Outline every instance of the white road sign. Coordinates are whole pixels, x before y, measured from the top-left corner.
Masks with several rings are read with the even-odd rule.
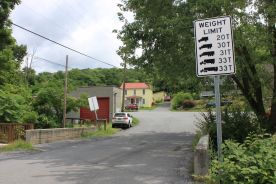
[[[97,97],[90,97],[89,99],[88,97],[89,106],[91,111],[95,111],[99,109],[98,102],[97,101]]]
[[[195,38],[196,52],[197,76],[222,75],[226,75],[235,74],[234,54],[234,50],[232,30],[232,26],[231,17],[227,16],[222,17],[200,20],[194,21],[194,28]]]

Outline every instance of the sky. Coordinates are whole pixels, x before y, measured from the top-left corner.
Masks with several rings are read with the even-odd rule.
[[[122,1],[118,0],[33,0],[22,0],[21,4],[17,6],[12,12],[10,17],[13,22],[32,31],[42,35],[90,56],[119,67],[122,61],[116,52],[122,43],[117,38],[116,33],[111,33],[115,29],[121,29],[123,23],[119,21],[117,14],[120,10],[116,5]],[[35,50],[35,55],[32,67],[37,73],[46,71],[53,72],[64,69],[66,54],[69,58],[69,69],[74,68],[84,69],[85,68],[110,68],[110,66],[75,53],[34,35],[14,26],[13,27],[13,34],[18,44],[22,44],[27,46],[30,56]],[[61,64],[61,65],[52,64],[37,58],[43,58],[50,61]],[[131,18],[131,14],[128,14],[127,17]],[[23,63],[26,67],[26,62]]]

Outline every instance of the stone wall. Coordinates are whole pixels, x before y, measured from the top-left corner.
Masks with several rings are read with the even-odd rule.
[[[206,136],[201,137],[196,147],[194,157],[194,174],[197,175],[201,175],[203,176],[208,174],[209,162],[208,150],[209,144],[209,135],[204,135]]]
[[[47,143],[64,140],[80,138],[82,134],[88,132],[94,131],[97,129],[94,127],[90,127],[92,128],[64,128],[46,129],[42,129],[26,130],[26,142],[28,142],[32,144],[38,144]]]

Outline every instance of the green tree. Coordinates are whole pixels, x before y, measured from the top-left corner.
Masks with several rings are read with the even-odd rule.
[[[30,91],[23,86],[19,86],[8,84],[7,84],[0,89],[0,122],[11,123],[25,123],[31,119],[27,118],[32,114],[34,114],[34,112],[32,106],[32,97]],[[36,122],[36,117],[34,115],[32,119],[32,120]]]
[[[39,116],[38,119],[37,127],[41,128],[60,127],[61,127],[62,122],[63,118],[64,100],[64,90],[63,85],[64,81],[60,79],[53,79],[53,80],[39,84],[39,87],[35,90],[37,90],[35,94],[34,108]],[[82,97],[80,100],[73,97],[68,96],[67,99],[67,105],[66,112],[75,111],[77,111],[79,107],[83,105],[84,103]]]
[[[257,1],[253,1],[256,9],[258,10],[257,13],[256,17],[258,21],[257,22],[265,30],[264,32],[266,44],[268,47],[269,52],[266,52],[267,54],[263,56],[268,59],[265,60],[271,61],[270,62],[272,66],[273,70],[271,73],[273,74],[272,80],[273,82],[272,94],[271,111],[271,116],[270,121],[275,132],[276,130],[276,3],[275,1],[265,0],[263,1],[259,0]]]
[[[5,83],[11,83],[18,84],[22,81],[19,74],[20,74],[20,65],[23,59],[23,58],[26,54],[26,46],[18,45],[17,45],[15,40],[12,36],[12,33],[11,24],[9,21],[9,16],[10,12],[14,9],[15,5],[19,4],[21,2],[18,0],[1,0],[0,3],[0,85],[3,85]]]

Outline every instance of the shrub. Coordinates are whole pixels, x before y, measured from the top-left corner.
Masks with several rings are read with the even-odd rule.
[[[193,99],[191,94],[190,93],[186,93],[180,92],[175,95],[174,96],[172,100],[172,109],[176,109],[182,106],[183,102],[186,100],[191,100]]]
[[[36,121],[35,126],[36,130],[37,128],[39,129],[54,128],[58,128],[59,126],[59,125],[54,119],[54,118],[49,117],[43,114],[39,115],[37,122]]]
[[[222,112],[222,132],[223,140],[230,139],[234,140],[240,143],[244,143],[243,142],[247,136],[251,133],[259,133],[263,130],[260,129],[259,123],[256,116],[248,109],[242,109],[241,107],[235,106],[230,106],[225,108]],[[202,118],[198,119],[197,125],[196,126],[201,130],[203,134],[209,134],[210,136],[211,141],[216,145],[216,141],[217,137],[216,133],[215,112],[214,114],[210,108],[207,113],[202,113]]]
[[[183,109],[187,109],[195,107],[195,105],[196,105],[194,101],[190,100],[185,100],[184,102],[183,100],[182,107]]]
[[[30,111],[32,112],[26,112],[23,116],[23,122],[26,123],[36,123],[37,121],[38,116],[36,112]]]
[[[192,96],[194,100],[199,100],[200,99],[200,95],[197,93],[192,93]]]
[[[227,140],[223,146],[224,161],[221,163],[216,160],[213,160],[211,166],[209,179],[211,183],[219,183],[220,180],[225,184],[241,183],[256,184],[275,184],[276,182],[276,136],[261,135],[257,136],[253,135],[247,138],[244,142],[244,144],[240,144],[236,142]],[[218,171],[221,171],[219,175]]]
[[[19,94],[15,94],[1,90],[0,91],[0,105],[1,103],[0,110],[0,120],[1,122],[10,123],[21,123],[23,122],[24,114],[31,112],[31,107],[29,103],[27,98],[24,97]]]
[[[215,113],[209,108],[206,113],[201,113],[201,118],[197,118],[197,120],[196,127],[201,131],[203,135],[210,134],[210,136],[214,134],[213,131],[216,131],[215,123],[216,117],[215,118]]]

